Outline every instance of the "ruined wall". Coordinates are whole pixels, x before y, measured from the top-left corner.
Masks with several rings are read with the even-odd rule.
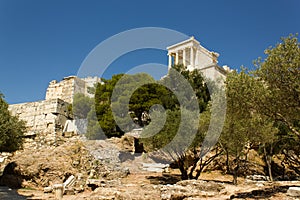
[[[72,117],[68,110],[69,106],[73,101],[74,94],[78,93],[82,93],[88,95],[88,87],[93,87],[95,83],[100,82],[100,78],[96,77],[88,77],[84,79],[81,79],[75,76],[71,76],[65,77],[62,81],[58,82],[55,80],[51,81],[48,88],[46,92],[46,100],[40,101],[9,105],[9,109],[12,115],[20,116],[18,117],[26,122],[27,131],[26,135],[29,136],[40,135],[44,135],[53,139],[56,134],[62,132],[67,120],[72,118]],[[91,97],[94,95],[89,95]]]
[[[89,89],[87,88],[92,87],[94,87],[96,83],[100,83],[101,81],[102,80],[98,77],[89,77],[81,79],[85,82],[85,92],[84,94],[89,97],[91,98],[94,97],[94,94],[89,93]]]
[[[73,98],[76,93],[81,93],[87,95],[85,96],[94,97],[88,93],[88,87],[93,87],[95,83],[100,82],[100,78],[96,77],[89,77],[82,79],[79,78],[75,76],[70,76],[69,77],[65,77],[62,81],[58,82],[54,80],[50,82],[46,92],[46,100],[54,99],[58,98],[69,103],[73,103]]]
[[[40,101],[34,102],[17,104],[9,105],[9,110],[11,111],[12,115],[19,116],[20,119],[26,121],[27,135],[36,134],[41,132],[48,133],[53,133],[62,130],[64,125],[66,121],[70,116],[68,109],[69,104],[61,99],[51,99],[49,100]]]
[[[74,76],[70,76],[68,77],[64,77],[62,81],[58,82],[55,80],[54,80],[50,82],[46,92],[46,100],[54,99],[58,98],[69,103],[72,103],[73,101],[73,97],[75,93],[85,93],[85,82],[82,80]]]
[[[57,145],[59,141],[59,137],[63,129],[68,118],[70,118],[70,114],[68,108],[70,104],[60,99],[51,99],[47,100],[25,103],[9,105],[9,109],[12,115],[19,116],[19,119],[24,120],[26,123],[27,132],[25,134],[25,139],[24,148],[33,148],[37,149],[44,145]]]

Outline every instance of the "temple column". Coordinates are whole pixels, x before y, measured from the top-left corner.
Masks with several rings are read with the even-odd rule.
[[[175,57],[175,64],[178,65],[179,61],[179,52],[177,50]]]
[[[190,62],[192,67],[194,68],[194,51],[193,47],[191,47],[190,52]]]
[[[183,65],[186,66],[186,49],[183,49]]]
[[[168,68],[169,70],[172,66],[172,57],[171,53],[169,54],[168,55]]]

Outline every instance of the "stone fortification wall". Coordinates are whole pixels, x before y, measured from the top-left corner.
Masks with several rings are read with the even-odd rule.
[[[28,145],[33,145],[35,146],[42,143],[47,143],[51,145],[57,143],[57,135],[62,133],[66,125],[67,120],[72,119],[69,109],[70,104],[72,104],[73,100],[74,94],[78,93],[82,93],[91,97],[94,96],[88,93],[88,88],[93,87],[96,83],[100,82],[100,78],[94,77],[88,77],[84,79],[81,79],[75,76],[71,76],[65,77],[62,81],[58,82],[55,80],[51,81],[47,90],[46,95],[46,100],[41,101],[16,104],[9,105],[9,109],[12,115],[18,116],[21,120],[25,120],[27,129],[26,136],[26,140],[28,140]]]
[[[73,102],[73,98],[74,94],[79,93],[85,93],[85,82],[82,80],[74,76],[68,76],[70,77],[65,77],[62,81],[58,82],[55,80],[54,80],[50,82],[46,92],[46,100],[54,99],[58,98],[61,99],[66,102],[71,103]]]
[[[9,110],[11,111],[12,115],[19,116],[20,119],[26,121],[27,135],[32,135],[43,132],[44,133],[54,133],[63,129],[63,127],[67,119],[70,118],[70,114],[68,110],[69,103],[66,102],[60,99],[51,99],[49,100],[40,101],[34,102],[17,104],[9,105]]]
[[[51,81],[47,90],[46,95],[46,100],[58,98],[69,103],[73,103],[73,98],[76,93],[81,93],[91,97],[94,95],[89,94],[89,92],[88,88],[101,81],[100,78],[96,77],[89,77],[82,79],[79,78],[75,76],[70,76],[69,77],[65,77],[62,81],[58,82],[55,80]]]

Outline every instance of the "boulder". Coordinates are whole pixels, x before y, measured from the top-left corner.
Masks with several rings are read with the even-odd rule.
[[[300,187],[289,187],[289,189],[287,191],[287,195],[289,196],[296,197],[300,197]]]

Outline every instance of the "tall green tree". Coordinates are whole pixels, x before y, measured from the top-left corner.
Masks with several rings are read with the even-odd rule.
[[[147,126],[145,128],[142,134],[143,138],[142,140],[148,152],[157,151],[177,164],[178,167],[181,172],[181,179],[197,179],[205,167],[217,157],[221,153],[220,149],[214,146],[214,153],[204,158],[203,151],[204,146],[202,145],[205,140],[210,122],[210,113],[207,107],[210,97],[208,89],[200,72],[196,70],[194,71],[188,71],[184,65],[176,65],[168,74],[160,83],[167,86],[170,92],[168,96],[170,102],[174,102],[173,106],[165,111],[165,120],[160,120],[163,118],[164,114],[159,111],[151,114],[151,123]],[[188,89],[187,84],[191,87],[191,91]],[[202,113],[199,121],[198,115]]]
[[[247,152],[246,147],[251,148],[252,144],[262,146],[268,170],[269,176],[272,178],[271,168],[272,142],[277,131],[277,129],[273,126],[274,122],[273,120],[266,116],[262,115],[256,107],[256,102],[257,94],[261,93],[264,87],[259,81],[252,76],[244,69],[239,73],[235,71],[228,74],[226,81],[226,96],[227,104],[225,125],[220,139],[220,143],[227,155],[227,169],[233,176],[233,183],[237,185],[237,177],[238,177],[242,161],[247,161]],[[229,163],[229,155],[233,158],[231,163]],[[267,153],[267,146],[270,147]]]
[[[125,131],[129,131],[136,126],[142,126],[146,125],[142,121],[142,112],[149,112],[152,106],[158,104],[162,105],[168,109],[169,108],[173,107],[176,102],[176,98],[170,102],[170,91],[163,86],[158,84],[149,74],[141,73],[135,75],[121,74],[112,76],[112,79],[104,80],[104,84],[98,84],[96,88],[95,101],[96,114],[100,125],[105,134],[109,137],[116,136],[121,136]],[[133,119],[137,119],[137,124],[133,124]]]
[[[185,84],[178,80],[177,73],[181,73],[180,74],[184,79],[188,81],[189,85],[192,87],[193,91],[197,98],[199,110],[201,112],[205,110],[207,105],[210,100],[210,92],[208,88],[205,80],[201,72],[198,70],[189,71],[186,66],[180,64],[178,65],[174,65],[166,77],[160,81],[162,83],[169,86],[171,90],[175,90],[179,92],[181,97],[185,97],[187,102],[190,101],[194,101],[191,99],[189,99],[190,95],[188,91],[185,87]],[[188,108],[191,109],[195,109],[193,108]],[[188,104],[190,103],[185,103]]]
[[[285,38],[281,38],[281,43],[276,44],[275,47],[271,47],[265,50],[266,57],[263,61],[260,57],[255,63],[257,68],[253,73],[256,79],[261,86],[257,93],[255,101],[256,110],[262,115],[272,119],[278,129],[278,132],[275,136],[274,145],[272,147],[267,149],[273,150],[273,153],[280,153],[285,155],[283,162],[285,162],[296,172],[300,174],[298,167],[300,164],[300,156],[299,152],[300,140],[300,44],[296,35],[291,35]]]
[[[0,93],[0,152],[13,152],[22,148],[23,141],[23,137],[26,130],[25,123],[24,121],[20,121],[17,116],[12,116],[9,111],[8,108],[8,104],[5,102],[3,94]]]
[[[300,138],[300,43],[295,35],[291,35],[285,38],[282,38],[282,42],[273,47],[271,47],[265,51],[266,56],[267,56],[265,60],[259,59],[256,62],[257,69],[254,73],[257,78],[264,84],[264,92],[261,96],[260,102],[257,102],[257,106],[261,113],[272,118],[276,121],[279,121],[284,124],[294,134]]]
[[[222,134],[220,138],[220,143],[227,155],[227,167],[229,171],[233,174],[233,183],[237,185],[237,179],[240,166],[240,161],[243,156],[245,146],[249,140],[249,132],[251,112],[250,113],[251,105],[249,104],[248,97],[252,94],[252,90],[251,83],[247,80],[250,78],[247,74],[243,72],[239,74],[235,71],[229,73],[226,79],[226,98],[227,102],[226,117],[225,123]],[[228,157],[229,155],[233,157],[234,163],[230,164]]]
[[[112,111],[111,108],[111,96],[115,86],[117,84],[118,80],[122,78],[123,74],[117,74],[119,75],[115,75],[110,79],[102,79],[102,83],[98,83],[96,87],[95,96],[95,107],[96,117],[100,126],[102,131],[104,132],[107,137],[118,136],[122,135],[123,132],[121,132],[116,123],[113,117]],[[93,120],[92,118],[94,126],[94,130],[99,131],[99,128],[94,118]],[[90,118],[92,115],[91,113]]]

